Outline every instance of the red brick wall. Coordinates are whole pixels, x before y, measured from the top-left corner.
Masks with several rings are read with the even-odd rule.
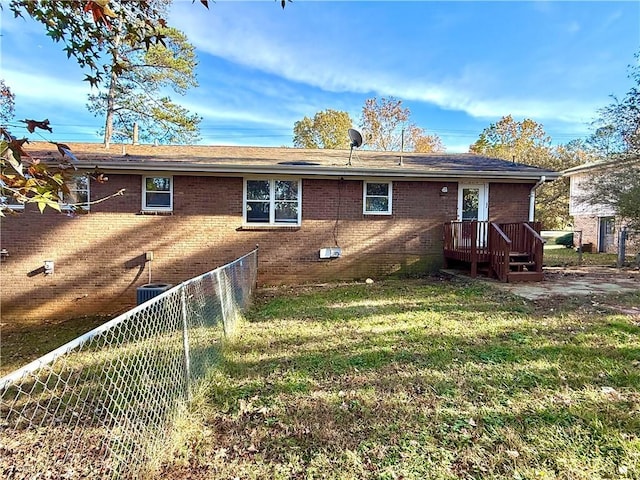
[[[576,215],[574,218],[574,230],[578,232],[582,231],[582,244],[592,243],[596,252],[599,247],[599,224],[597,216],[592,216]],[[615,253],[617,250],[617,234],[615,237],[615,246],[612,246],[611,253]],[[574,234],[574,243],[579,243],[579,234]]]
[[[600,246],[600,221],[598,216],[590,215],[574,215],[574,231],[582,231],[582,245],[592,243],[594,248],[594,253],[606,249],[606,253],[618,253],[619,243],[619,237],[621,230],[626,224],[616,217],[615,227],[615,231],[612,237],[612,242],[605,246]],[[640,234],[630,231],[628,234],[625,249],[627,256],[632,256],[640,252]],[[576,233],[574,236],[574,243],[579,243],[579,237]]]
[[[362,213],[362,180],[303,179],[302,226],[298,229],[242,230],[243,178],[174,176],[174,215],[141,215],[141,176],[112,174],[106,184],[91,183],[91,199],[97,199],[125,187],[126,194],[93,206],[89,214],[72,218],[49,211],[41,214],[29,206],[21,216],[3,219],[0,243],[10,253],[0,266],[2,320],[64,318],[88,314],[117,314],[135,305],[137,287],[148,282],[150,266],[153,280],[177,283],[226,263],[260,245],[259,284],[312,282],[373,277],[394,273],[436,270],[442,263],[442,223],[456,218],[458,184],[450,182],[395,181],[393,185],[393,216],[369,216]],[[490,184],[490,218],[500,220],[527,220],[529,186]],[[342,248],[341,259],[319,260],[319,248],[337,246]],[[55,274],[46,276],[40,270],[45,260],[55,261]],[[154,262],[144,264],[144,252],[154,252]],[[448,186],[448,194],[440,193],[443,186]]]
[[[515,184],[491,183],[489,187],[489,220],[494,222],[505,223],[524,221],[528,220],[529,210],[529,196],[533,184]]]

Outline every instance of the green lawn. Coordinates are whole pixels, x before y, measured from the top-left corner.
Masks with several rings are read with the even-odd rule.
[[[0,329],[0,376],[4,376],[38,358],[108,321],[109,317],[92,316],[94,317],[79,317],[64,321],[38,323],[34,322],[14,322],[2,325]]]
[[[556,244],[556,239],[571,232],[561,231],[542,232],[546,242],[544,249],[544,265],[550,267],[581,266],[596,266],[617,267],[617,253],[584,253],[580,256],[574,248],[567,248],[563,245]],[[625,262],[628,266],[632,266],[636,265],[636,252],[629,248],[627,251]]]
[[[469,479],[474,478],[557,479],[640,478],[640,319],[615,313],[606,306],[640,306],[640,293],[608,298],[583,297],[533,303],[497,291],[483,283],[457,283],[434,278],[339,286],[262,291],[225,353],[225,360],[210,374],[181,430],[180,445],[160,472],[164,478],[321,479]]]
[[[584,253],[580,256],[574,249],[565,247],[560,245],[550,245],[545,247],[544,254],[544,265],[548,267],[581,266],[596,266],[617,267],[617,254],[607,253]],[[626,265],[631,266],[635,265],[635,256],[630,254],[626,256]]]

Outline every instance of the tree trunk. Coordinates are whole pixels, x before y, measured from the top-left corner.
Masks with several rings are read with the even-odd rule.
[[[107,106],[105,119],[104,142],[105,149],[109,149],[110,145],[111,138],[113,133],[113,121],[115,102],[115,83],[117,80],[117,76],[112,71],[110,82],[107,102]]]
[[[118,32],[114,39],[114,46],[112,56],[112,68],[109,83],[105,120],[104,141],[104,148],[109,150],[111,138],[113,134],[113,120],[116,104],[116,90],[118,79],[118,75],[114,67],[118,59],[119,47],[121,40],[121,31],[120,29],[122,21],[121,18],[118,25]]]

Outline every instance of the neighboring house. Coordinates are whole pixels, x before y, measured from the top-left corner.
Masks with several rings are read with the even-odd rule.
[[[574,167],[564,171],[564,175],[570,177],[570,190],[569,213],[574,219],[574,230],[577,234],[574,238],[575,247],[581,241],[582,245],[593,245],[593,253],[617,253],[620,229],[624,227],[625,223],[621,218],[617,217],[614,209],[611,205],[594,204],[588,201],[589,195],[588,184],[595,175],[599,175],[603,167],[612,166],[618,162],[595,162]]]
[[[469,154],[431,154],[355,151],[349,166],[349,151],[278,148],[187,146],[112,146],[109,151],[97,144],[70,144],[71,149],[79,160],[78,173],[99,168],[109,177],[106,183],[75,181],[74,196],[92,202],[125,188],[125,194],[89,206],[89,214],[71,217],[49,210],[40,215],[36,206],[27,206],[21,215],[2,220],[1,247],[8,253],[1,262],[2,318],[57,318],[91,314],[113,314],[135,305],[137,287],[150,281],[178,283],[230,261],[259,245],[259,285],[345,280],[435,271],[443,265],[443,236],[445,223],[457,221],[525,222],[531,218],[536,186],[559,177],[557,173],[515,163]],[[60,156],[46,143],[28,145],[34,157],[56,161]],[[43,274],[44,261],[53,261],[54,274]],[[321,249],[328,248],[331,258],[322,258]],[[153,252],[152,262],[144,260],[148,252]]]

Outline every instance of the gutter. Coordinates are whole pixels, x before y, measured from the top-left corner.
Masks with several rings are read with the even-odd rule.
[[[529,222],[534,222],[535,206],[535,202],[536,196],[535,192],[537,188],[544,184],[546,180],[546,176],[542,175],[537,183],[531,189],[529,197],[530,201],[529,208]]]
[[[147,163],[137,162],[96,162],[92,164],[90,160],[84,165],[77,165],[82,169],[90,169],[97,168],[108,173],[123,172],[137,173],[160,172],[170,172],[188,174],[236,176],[265,175],[285,175],[307,177],[331,178],[335,177],[352,178],[368,178],[372,177],[422,179],[439,179],[477,178],[480,176],[487,179],[498,180],[504,179],[525,181],[539,178],[541,172],[534,173],[506,171],[487,171],[452,169],[430,170],[386,168],[357,168],[342,166],[308,166],[296,167],[280,165],[244,165],[216,164],[218,165],[175,162],[151,162]],[[552,172],[544,172],[543,178],[558,177],[560,173]]]

